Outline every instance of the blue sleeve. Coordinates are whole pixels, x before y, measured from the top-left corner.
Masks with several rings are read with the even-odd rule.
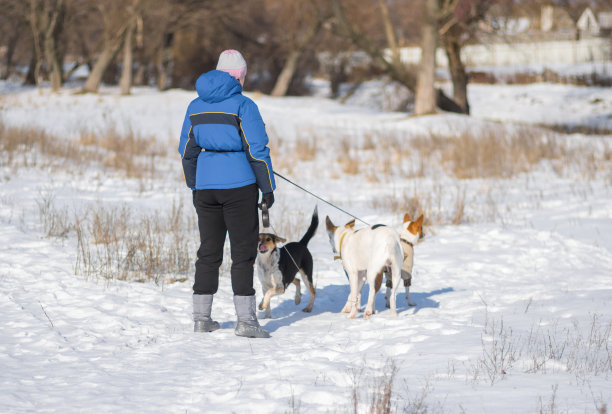
[[[187,110],[181,131],[180,136],[178,151],[182,158],[184,157],[185,151],[186,146],[189,139],[189,134],[191,127],[191,122],[189,116],[189,110]]]
[[[240,108],[239,116],[241,119],[241,132],[243,143],[243,148],[255,175],[258,186],[263,194],[271,192],[276,189],[268,144],[268,138],[265,127],[257,106],[254,102],[247,98]]]

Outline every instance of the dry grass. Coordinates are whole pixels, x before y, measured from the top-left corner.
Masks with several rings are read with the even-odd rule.
[[[318,146],[316,137],[311,136],[307,137],[298,138],[295,144],[296,144],[295,150],[296,158],[301,161],[310,161],[314,160],[317,153]]]
[[[373,208],[383,211],[390,211],[399,216],[403,216],[404,213],[409,213],[411,217],[417,217],[422,213],[425,217],[425,226],[454,224],[455,225],[469,223],[473,219],[467,215],[466,211],[467,199],[466,191],[463,187],[458,187],[450,189],[437,185],[432,192],[422,192],[417,189],[407,190],[403,192],[396,193],[389,197],[383,198],[373,198],[370,203]],[[452,209],[447,207],[452,205]]]
[[[367,171],[372,175],[374,170],[380,176],[405,178],[428,177],[444,174],[459,179],[489,179],[510,178],[522,173],[530,171],[543,161],[550,161],[560,174],[565,170],[577,167],[587,176],[592,176],[594,172],[611,169],[612,151],[610,144],[604,143],[602,148],[584,142],[570,141],[552,130],[533,126],[506,126],[502,124],[491,124],[487,126],[472,130],[465,129],[457,133],[445,135],[432,132],[423,133],[413,136],[391,132],[384,135],[367,134],[361,141],[344,136],[337,145],[338,161],[348,160],[352,164],[359,164],[354,170]]]
[[[352,385],[348,411],[355,413],[387,414],[396,413],[406,413],[419,414],[445,412],[438,403],[427,403],[430,396],[431,386],[430,381],[426,380],[424,386],[414,395],[404,383],[404,390],[397,391],[396,378],[399,370],[395,362],[389,358],[383,367],[369,370],[365,365],[358,369],[349,370],[349,380]]]
[[[90,207],[82,217],[75,221],[74,227],[77,238],[78,254],[74,272],[88,277],[136,281],[141,282],[152,281],[158,284],[187,280],[193,268],[197,239],[197,227],[193,219],[189,219],[183,213],[183,205],[174,203],[171,211],[165,214],[157,212],[137,217],[126,207],[116,208]]]
[[[158,176],[156,169],[157,159],[167,154],[166,149],[152,137],[141,137],[130,131],[124,135],[113,129],[101,133],[81,132],[76,139],[64,139],[47,133],[39,129],[20,127],[9,127],[0,122],[0,146],[1,154],[0,163],[15,170],[22,167],[34,167],[67,170],[81,171],[86,167],[92,165],[99,165],[122,173],[125,177],[136,178],[145,180]]]
[[[133,209],[126,207],[110,207],[98,204],[89,206],[83,211],[79,213],[56,207],[53,195],[46,193],[39,197],[39,216],[45,234],[50,237],[66,237],[73,232],[76,237],[77,252],[75,266],[75,273],[92,279],[125,280],[143,282],[150,281],[161,284],[187,280],[193,269],[198,240],[197,227],[194,216],[184,214],[182,203],[174,203],[171,210],[166,213],[155,211],[148,214],[135,214]]]

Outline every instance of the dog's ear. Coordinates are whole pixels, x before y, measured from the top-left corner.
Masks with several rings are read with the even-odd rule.
[[[416,221],[412,222],[408,225],[408,231],[413,234],[422,234],[422,227],[424,219],[424,215],[421,215]]]
[[[279,242],[284,243],[286,242],[286,239],[276,235],[272,236],[274,237],[275,242]]]
[[[405,213],[403,220],[403,223],[406,223],[410,221],[411,219],[409,213]]]
[[[415,221],[420,225],[418,226],[422,226],[424,221],[424,216],[422,213],[419,218]]]
[[[345,228],[353,230],[355,226],[355,219],[352,220],[345,224]]]
[[[334,232],[336,229],[337,228],[332,222],[329,218],[329,216],[326,216],[326,228],[328,232]]]

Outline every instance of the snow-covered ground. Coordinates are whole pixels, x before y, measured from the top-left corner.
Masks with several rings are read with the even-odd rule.
[[[393,172],[376,181],[340,170],[339,139],[363,139],[370,134],[420,134],[427,131],[477,130],[485,126],[512,127],[510,122],[543,124],[576,123],[612,127],[612,90],[551,85],[502,86],[470,85],[471,118],[448,114],[417,118],[369,108],[357,99],[347,106],[324,98],[273,98],[252,93],[271,135],[272,157],[278,172],[373,224],[379,222],[398,227],[402,216],[391,207],[391,199],[410,193],[439,204],[439,211],[453,211],[460,193],[465,194],[465,221],[459,225],[427,226],[425,239],[416,246],[412,298],[417,306],[408,307],[402,294],[398,297],[399,316],[391,319],[379,292],[373,318],[348,320],[340,311],[348,294],[348,284],[321,225],[309,246],[314,256],[317,295],[312,314],[303,313],[293,302],[293,289],[272,301],[272,319],[260,321],[273,335],[268,341],[237,338],[233,332],[235,317],[226,267],[212,309],[223,329],[210,334],[194,334],[191,318],[191,272],[188,281],[156,284],[87,278],[74,267],[78,260],[76,235],[71,231],[62,238],[45,236],[39,215],[45,200],[70,213],[92,206],[122,206],[139,214],[169,210],[177,203],[183,204],[185,216],[193,219],[189,193],[181,182],[180,163],[176,154],[177,137],[192,91],[136,89],[131,97],[120,97],[114,88],[105,89],[98,95],[78,95],[67,89],[57,95],[0,83],[0,119],[5,125],[42,128],[60,139],[74,140],[81,132],[109,129],[151,137],[166,146],[168,156],[159,158],[156,178],[145,182],[93,165],[0,166],[0,412],[255,412],[260,413],[297,412],[369,412],[374,395],[393,377],[392,406],[396,412],[502,413],[545,412],[591,413],[612,403],[612,168],[608,162],[587,176],[579,169],[544,162],[531,171],[503,179],[481,178],[460,181],[447,175],[407,178]],[[305,231],[317,200],[277,178],[276,204],[271,210],[272,225],[297,237]],[[563,139],[609,152],[611,137],[574,135]],[[318,201],[320,218],[328,215],[338,225],[350,217]],[[316,155],[311,159],[299,158],[300,146],[316,141]],[[393,151],[374,142],[374,152]],[[184,237],[196,238],[195,229]]]

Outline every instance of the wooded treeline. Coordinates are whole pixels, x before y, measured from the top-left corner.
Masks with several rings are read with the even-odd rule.
[[[359,76],[386,74],[415,93],[415,114],[432,113],[437,107],[469,113],[466,90],[468,78],[460,57],[461,46],[473,40],[488,9],[496,3],[514,3],[508,0],[130,0],[0,0],[1,79],[20,74],[28,85],[48,82],[56,92],[79,65],[88,65],[89,73],[82,92],[96,92],[101,83],[120,85],[122,93],[128,94],[132,85],[155,85],[161,90],[173,87],[192,88],[198,75],[215,67],[220,51],[230,48],[241,50],[248,63],[247,88],[278,96],[304,93],[304,77],[313,73],[328,76],[335,94],[340,83]],[[437,46],[443,46],[448,57],[454,96],[448,97],[434,88],[434,55]],[[421,45],[422,59],[420,67],[408,67],[400,61],[400,48],[409,45]],[[367,64],[357,70],[349,59],[350,52],[363,51],[368,57]],[[327,56],[323,65],[319,56]]]

